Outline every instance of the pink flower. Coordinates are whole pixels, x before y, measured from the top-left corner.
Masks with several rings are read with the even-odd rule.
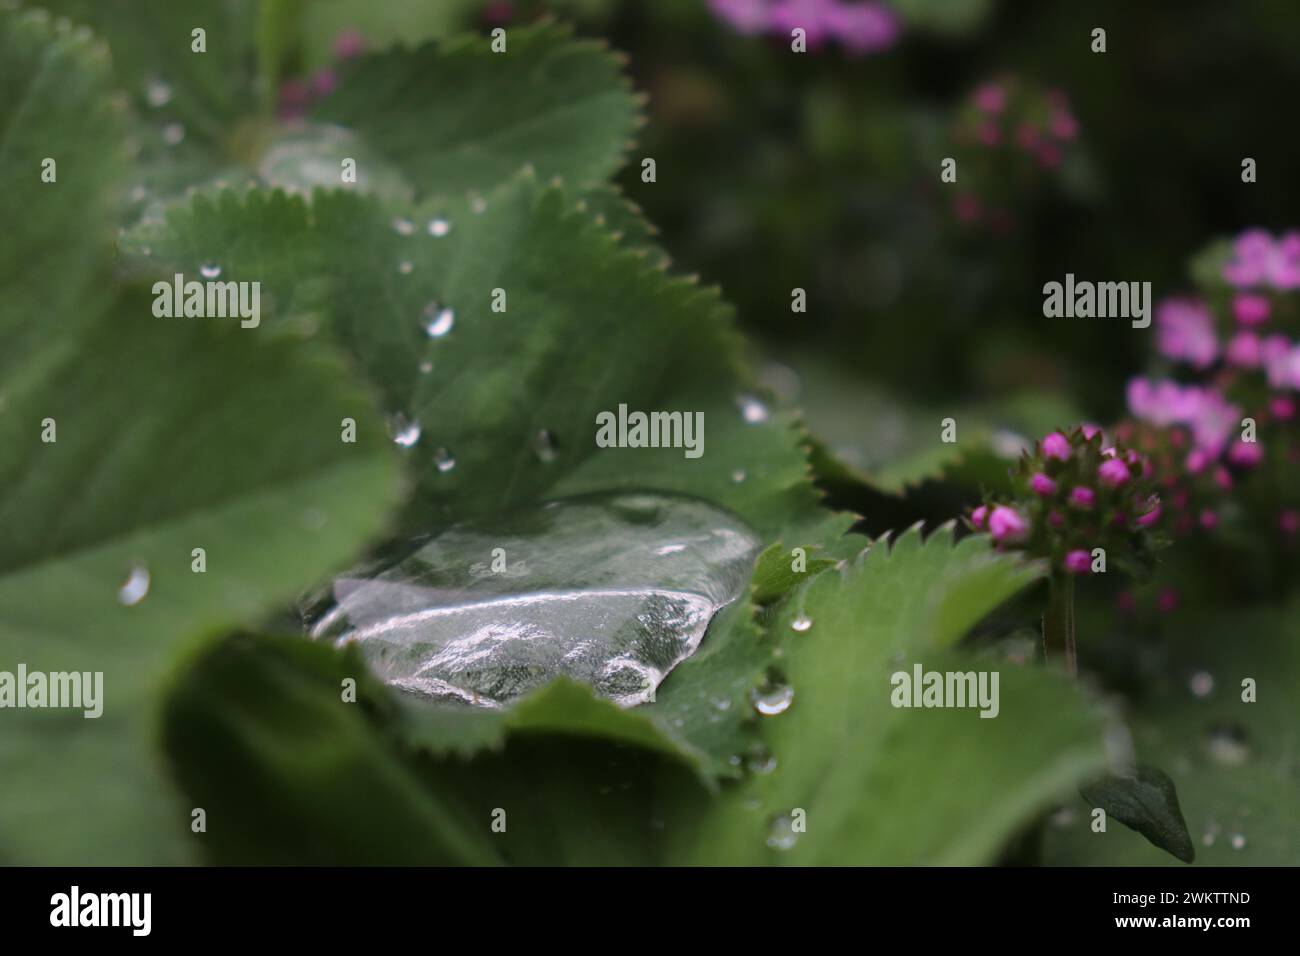
[[[983,85],[976,89],[972,98],[977,108],[984,112],[992,114],[1000,114],[1004,111],[1006,102],[1006,92],[1003,86],[998,83],[992,82]]]
[[[337,58],[346,60],[359,56],[364,53],[367,45],[364,36],[358,31],[354,29],[347,29],[340,32],[336,37],[334,43],[334,53]]]
[[[338,78],[336,72],[332,70],[326,69],[318,72],[311,78],[312,95],[319,97],[329,96],[338,86]]]
[[[771,9],[769,25],[772,30],[789,37],[794,29],[799,28],[804,30],[808,47],[813,48],[832,36],[833,27],[831,11],[838,5],[835,0],[778,0]]]
[[[975,508],[971,514],[971,523],[976,528],[984,528],[988,510],[986,506],[981,505]]]
[[[1078,124],[1075,118],[1068,108],[1058,108],[1052,112],[1049,122],[1049,126],[1053,134],[1062,141],[1072,141],[1078,133]]]
[[[1183,386],[1171,381],[1152,382],[1140,377],[1130,380],[1127,391],[1129,409],[1134,416],[1162,427],[1177,424],[1190,425],[1195,446],[1216,457],[1221,452],[1229,436],[1240,421],[1241,413],[1238,407],[1229,403],[1218,390],[1212,387]]]
[[[1158,305],[1155,316],[1157,328],[1157,349],[1164,355],[1173,359],[1185,361],[1197,368],[1205,368],[1214,362],[1218,354],[1218,342],[1215,334],[1213,317],[1207,306],[1199,300],[1186,298],[1174,298],[1165,300]]]
[[[1224,466],[1219,466],[1215,468],[1214,477],[1214,481],[1222,490],[1226,491],[1231,489],[1233,485],[1233,480],[1230,472]]]
[[[1030,486],[1033,492],[1042,497],[1046,497],[1055,493],[1057,485],[1049,476],[1041,472],[1033,474],[1030,480]]]
[[[977,132],[977,138],[982,145],[991,147],[1000,144],[1001,140],[1001,131],[995,122],[986,122],[981,124]]]
[[[1267,297],[1260,295],[1243,293],[1235,296],[1232,305],[1234,317],[1239,324],[1251,326],[1262,324],[1268,320],[1270,313],[1270,303]]]
[[[1278,513],[1278,526],[1280,531],[1289,536],[1293,536],[1300,532],[1300,512],[1293,509],[1284,509]]]
[[[1237,441],[1228,448],[1227,458],[1230,464],[1244,468],[1256,467],[1263,459],[1263,452],[1258,442],[1251,442]]]
[[[1101,428],[1095,424],[1087,423],[1082,423],[1079,427],[1085,439],[1091,441],[1092,438],[1101,433]]]
[[[1068,439],[1059,432],[1051,432],[1041,440],[1041,449],[1044,456],[1062,461],[1068,461],[1071,455],[1071,447]]]
[[[1256,333],[1248,331],[1241,331],[1236,333],[1230,341],[1225,352],[1227,361],[1232,365],[1243,368],[1254,368],[1259,366],[1261,362],[1261,346],[1259,337]]]
[[[988,521],[989,531],[994,541],[1000,543],[1011,543],[1018,540],[1024,536],[1028,529],[1027,523],[1021,514],[1012,508],[1005,506],[996,506],[989,516]]]
[[[1042,144],[1037,151],[1037,157],[1040,163],[1044,168],[1053,169],[1059,167],[1063,159],[1063,155],[1060,149],[1056,145],[1050,144]]]
[[[901,31],[899,19],[893,11],[883,5],[875,3],[858,3],[832,6],[827,15],[829,29],[848,52],[859,54],[870,54],[889,48],[896,42]]]
[[[1219,519],[1217,513],[1210,509],[1205,509],[1200,512],[1199,518],[1200,524],[1205,530],[1212,530],[1218,525]]]
[[[1158,522],[1162,513],[1162,507],[1157,500],[1154,505],[1149,510],[1135,518],[1135,523],[1140,527],[1147,528]]]
[[[747,35],[754,35],[762,32],[769,27],[769,0],[709,0],[709,8],[718,18],[726,22],[738,32]]]
[[[1105,461],[1098,467],[1098,477],[1101,482],[1111,487],[1117,487],[1128,481],[1130,477],[1129,466],[1120,460],[1112,458]]]
[[[1065,522],[1064,516],[1056,510],[1052,510],[1047,516],[1047,520],[1051,528],[1058,529],[1064,526]]]
[[[1290,420],[1295,415],[1296,409],[1296,404],[1292,398],[1285,396],[1274,396],[1270,401],[1270,411],[1275,418],[1282,421]]]
[[[1091,558],[1088,551],[1079,549],[1069,551],[1064,557],[1063,564],[1066,571],[1076,574],[1084,574],[1089,573],[1091,566]]]
[[[1127,613],[1131,613],[1136,610],[1137,603],[1132,593],[1127,591],[1123,591],[1118,594],[1116,598],[1116,604],[1120,611]]]
[[[1093,506],[1095,502],[1095,493],[1091,488],[1084,486],[1077,486],[1070,491],[1069,502],[1071,506],[1079,510],[1090,510]]]
[[[1168,613],[1174,611],[1178,607],[1179,599],[1178,591],[1174,588],[1168,587],[1161,591],[1157,598],[1157,607],[1161,612]]]
[[[1223,279],[1239,289],[1269,284],[1280,291],[1300,288],[1300,233],[1289,233],[1275,242],[1266,230],[1254,229],[1242,233],[1233,244],[1233,256],[1223,267]]]

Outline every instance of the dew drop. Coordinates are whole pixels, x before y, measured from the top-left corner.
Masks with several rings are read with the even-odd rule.
[[[792,849],[796,845],[799,834],[794,828],[794,821],[791,814],[780,814],[772,820],[766,842],[769,848],[785,851]]]
[[[163,127],[162,132],[162,136],[164,143],[170,146],[175,146],[180,144],[185,138],[185,129],[182,123],[175,122],[170,123]]]
[[[805,615],[800,614],[791,623],[792,630],[801,633],[808,631],[812,625],[812,620]]]
[[[1211,728],[1206,735],[1205,742],[1206,749],[1210,757],[1220,764],[1236,766],[1245,763],[1251,753],[1245,731],[1237,725],[1219,724]]]
[[[555,461],[558,456],[558,443],[554,435],[549,430],[541,429],[534,438],[533,445],[534,451],[540,461],[548,464]]]
[[[419,364],[418,369],[421,374],[427,374],[431,373],[433,369],[433,361],[425,360]]]
[[[389,424],[391,434],[394,442],[404,448],[413,447],[420,439],[422,428],[418,420],[410,420],[400,413],[393,416]]]
[[[1239,833],[1235,833],[1230,837],[1230,842],[1233,849],[1240,850],[1244,848],[1247,844],[1247,840],[1244,834]]]
[[[760,745],[752,748],[744,755],[744,766],[749,772],[760,775],[766,775],[776,771],[778,764],[776,757],[764,747]]]
[[[750,424],[760,424],[766,422],[770,416],[767,406],[757,398],[748,395],[739,397],[737,402],[744,421]]]
[[[743,483],[746,479],[746,472],[742,469],[735,469],[731,475],[731,479],[735,484]]]
[[[438,472],[445,473],[449,472],[455,468],[456,461],[453,455],[445,448],[438,448],[435,453],[433,460]]]
[[[1063,806],[1056,809],[1051,815],[1050,820],[1052,826],[1058,829],[1068,829],[1075,823],[1076,815],[1074,808],[1067,806]]]
[[[200,265],[200,274],[206,279],[216,279],[221,275],[222,267],[218,264],[214,262],[208,262]]]
[[[432,219],[428,224],[427,229],[429,235],[435,237],[444,237],[450,232],[451,226],[447,220],[441,217]]]
[[[783,683],[773,683],[769,682],[762,687],[754,689],[751,694],[754,709],[760,714],[766,716],[778,715],[788,710],[793,701],[794,691],[790,685]]]
[[[399,217],[392,220],[391,226],[398,235],[405,236],[411,236],[414,232],[414,225],[409,218]]]
[[[398,271],[400,274],[407,275],[413,271],[413,264],[408,260],[402,260],[398,265]]]
[[[424,309],[425,331],[430,338],[440,338],[449,333],[453,327],[455,318],[453,310],[445,307],[436,302],[432,302]]]
[[[487,210],[487,200],[483,197],[475,194],[470,200],[470,209],[475,214],[481,214]]]
[[[133,187],[130,193],[130,197],[131,201],[137,203],[142,202],[146,199],[147,193],[145,186],[142,184],[138,184]]]
[[[1213,675],[1205,671],[1198,671],[1190,678],[1190,688],[1193,695],[1198,698],[1204,698],[1208,696],[1212,693],[1214,686],[1214,680]]]
[[[117,596],[119,603],[125,606],[134,606],[144,599],[150,589],[151,577],[148,569],[141,565],[136,565],[131,568],[127,579],[120,588]]]
[[[172,88],[162,80],[154,78],[147,83],[145,92],[148,105],[154,108],[159,108],[166,105],[172,99]]]

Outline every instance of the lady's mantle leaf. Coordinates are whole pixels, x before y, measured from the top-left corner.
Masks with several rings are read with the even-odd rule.
[[[971,537],[953,545],[950,531],[935,532],[926,542],[913,530],[888,547],[877,543],[841,573],[824,572],[784,606],[771,625],[776,633],[788,632],[797,618],[810,623],[787,640],[773,680],[793,689],[787,711],[763,720],[762,733],[775,766],[718,803],[696,828],[677,834],[679,859],[704,862],[791,862],[816,864],[983,863],[994,858],[1002,844],[1058,794],[1104,766],[1099,719],[1073,689],[1054,674],[955,653],[950,646],[992,609],[1037,578],[1038,570],[992,554],[983,540]],[[894,673],[911,677],[915,664],[927,671],[986,671],[1000,674],[996,718],[981,719],[978,709],[902,709],[891,706]],[[781,831],[796,809],[802,810],[807,832]]]
[[[364,57],[346,72],[338,90],[314,111],[314,118],[353,128],[402,169],[421,194],[460,197],[471,191],[488,192],[530,163],[542,179],[558,176],[578,191],[602,184],[620,166],[638,122],[637,105],[617,59],[601,42],[574,39],[569,29],[553,24],[509,30],[506,52],[493,53],[488,37],[472,35]]]

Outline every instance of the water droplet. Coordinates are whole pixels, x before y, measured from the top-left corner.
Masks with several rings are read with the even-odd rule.
[[[756,745],[745,754],[744,765],[749,772],[760,775],[766,775],[776,771],[778,764],[776,757],[762,745]]]
[[[443,337],[452,330],[455,317],[452,309],[444,307],[436,302],[432,302],[424,309],[425,329],[428,336],[432,338]]]
[[[214,262],[208,262],[200,265],[200,274],[206,279],[216,279],[221,275],[222,267],[218,264]]]
[[[1230,842],[1233,849],[1240,850],[1244,848],[1247,844],[1247,840],[1244,834],[1239,833],[1235,833],[1230,837]]]
[[[164,143],[170,146],[175,146],[180,144],[185,138],[185,129],[182,123],[176,122],[172,122],[163,127],[162,132],[162,136]]]
[[[432,219],[428,224],[427,229],[429,235],[435,237],[444,237],[450,232],[451,226],[447,220],[441,217]]]
[[[391,225],[395,232],[402,236],[411,236],[414,232],[414,224],[410,219],[403,217],[399,217],[392,220]]]
[[[469,204],[471,211],[475,214],[481,214],[486,211],[488,205],[485,198],[479,195],[475,195],[470,198]]]
[[[782,682],[775,682],[769,681],[759,688],[754,689],[751,694],[754,709],[760,714],[766,716],[778,715],[788,710],[793,701],[794,692],[791,686]]]
[[[546,463],[554,462],[558,456],[558,443],[554,435],[549,430],[541,429],[535,437],[533,444],[534,451],[541,462]]]
[[[389,423],[390,432],[395,443],[404,448],[411,448],[419,441],[422,431],[421,423],[417,420],[411,420],[399,413],[393,416]]]
[[[147,83],[145,92],[147,104],[155,109],[166,105],[172,99],[172,89],[167,83],[154,77]]]
[[[398,265],[398,269],[399,273],[405,275],[410,274],[413,270],[413,264],[408,260],[402,260]]]
[[[137,203],[142,202],[146,199],[147,193],[145,186],[141,184],[138,184],[131,189],[130,196],[131,201]]]
[[[378,561],[333,580],[326,595],[304,611],[312,637],[356,645],[375,672],[390,685],[430,698],[489,706],[500,705],[561,675],[583,682],[624,707],[648,702],[668,671],[697,650],[715,613],[744,594],[760,540],[728,513],[698,500],[673,495],[619,494],[582,496],[446,530],[413,546],[405,537]],[[656,517],[646,522],[630,519],[625,505],[630,498],[654,500]],[[504,549],[506,564],[494,574],[473,571],[496,548]],[[687,540],[689,547],[668,557],[653,557],[659,544]]]
[[[1056,809],[1051,815],[1050,820],[1052,826],[1058,829],[1067,829],[1073,825],[1076,819],[1076,813],[1074,807],[1063,806]]]
[[[801,633],[808,631],[812,625],[812,620],[805,615],[801,614],[791,621],[791,626],[792,630]]]
[[[144,599],[149,590],[151,582],[151,575],[147,568],[141,565],[136,565],[131,568],[127,579],[119,589],[117,597],[119,602],[125,606],[134,606]]]
[[[760,424],[766,422],[770,416],[767,406],[760,400],[752,396],[742,396],[736,401],[745,422],[752,424]]]
[[[1202,835],[1202,846],[1209,847],[1213,846],[1217,838],[1217,834],[1212,831],[1208,831]]]
[[[438,472],[445,473],[452,471],[456,465],[456,461],[453,455],[445,448],[439,448],[435,452],[433,461]]]
[[[735,469],[731,475],[731,480],[735,483],[743,483],[746,479],[746,473],[744,469]]]
[[[772,820],[766,842],[768,847],[779,850],[786,851],[792,849],[796,844],[800,835],[794,828],[794,820],[792,814],[780,814]]]
[[[419,364],[418,369],[421,374],[428,374],[432,372],[433,368],[433,363],[429,360],[424,360]]]
[[[1214,686],[1214,680],[1213,675],[1205,671],[1198,671],[1191,677],[1190,684],[1190,688],[1193,695],[1199,698],[1204,698],[1208,696],[1212,693]]]
[[[1246,762],[1251,753],[1245,732],[1240,726],[1229,724],[1218,724],[1211,728],[1206,735],[1205,742],[1206,749],[1211,758],[1223,765],[1240,765]]]

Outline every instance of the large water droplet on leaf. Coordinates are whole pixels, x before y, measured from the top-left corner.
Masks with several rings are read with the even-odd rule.
[[[413,551],[378,560],[368,567],[339,577],[307,616],[311,636],[358,646],[374,671],[389,684],[433,699],[496,706],[562,675],[588,684],[623,707],[650,701],[668,671],[696,651],[715,612],[742,594],[760,541],[731,514],[696,499],[649,493],[619,493],[567,499],[479,524],[461,525],[420,541]]]

